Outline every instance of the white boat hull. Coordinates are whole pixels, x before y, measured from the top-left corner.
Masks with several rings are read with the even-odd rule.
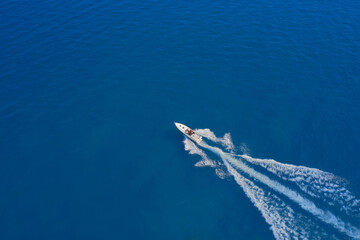
[[[201,136],[194,131],[190,128],[183,124],[177,123],[175,121],[175,125],[178,129],[181,132],[188,138],[193,141],[199,144],[202,140],[202,136]]]

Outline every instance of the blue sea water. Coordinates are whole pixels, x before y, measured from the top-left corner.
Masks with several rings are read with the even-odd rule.
[[[0,6],[0,239],[274,239],[273,233],[261,214],[232,178],[219,179],[212,168],[200,168],[193,166],[200,158],[184,151],[183,138],[172,122],[177,121],[195,128],[209,128],[219,135],[230,132],[236,147],[245,146],[253,157],[274,159],[280,162],[320,169],[348,180],[351,191],[360,196],[360,3],[354,0],[316,1],[218,1],[82,1],[14,1],[2,0]],[[334,228],[327,226],[332,240]]]

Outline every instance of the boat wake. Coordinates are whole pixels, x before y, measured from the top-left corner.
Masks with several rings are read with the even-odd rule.
[[[218,137],[208,129],[199,129],[195,131],[217,146],[212,146],[203,141],[199,144],[201,148],[186,138],[184,142],[185,148],[191,154],[201,155],[202,160],[194,165],[199,167],[208,166],[215,168],[216,173],[220,178],[233,177],[237,183],[257,208],[270,226],[276,239],[360,239],[360,201],[348,190],[346,181],[332,174],[313,168],[280,163],[273,160],[253,158],[245,154],[237,155],[229,132],[222,137]],[[205,152],[210,151],[220,158],[220,160],[212,159]]]

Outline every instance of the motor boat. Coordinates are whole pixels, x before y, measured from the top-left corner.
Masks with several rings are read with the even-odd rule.
[[[198,144],[202,141],[202,137],[193,130],[187,126],[183,124],[177,123],[175,121],[175,125],[178,129],[181,132],[188,138]]]

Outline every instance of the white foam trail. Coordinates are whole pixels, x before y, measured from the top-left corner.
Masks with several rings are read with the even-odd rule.
[[[184,141],[183,141],[185,148],[186,151],[189,151],[189,154],[196,154],[201,156],[201,161],[200,161],[196,163],[195,164],[196,167],[204,167],[208,166],[213,168],[217,168],[215,170],[215,173],[219,178],[224,179],[229,176],[228,175],[227,172],[224,171],[221,167],[222,164],[209,158],[204,151],[203,151],[199,148],[197,146],[194,142],[185,137]]]
[[[306,215],[294,210],[280,198],[284,196],[296,203],[303,209],[313,215],[318,219],[332,226],[339,231],[355,239],[360,239],[360,230],[352,226],[350,222],[345,222],[331,212],[318,207],[306,197],[274,180],[250,167],[241,161],[241,158],[252,164],[256,164],[273,173],[284,180],[291,181],[298,185],[303,192],[313,197],[316,197],[333,206],[338,207],[345,211],[347,214],[357,212],[359,201],[345,188],[346,182],[330,173],[323,172],[317,169],[279,163],[273,160],[256,159],[246,155],[237,155],[223,152],[221,149],[210,146],[203,142],[202,146],[218,154],[222,159],[224,164],[211,160],[214,164],[208,164],[216,169],[217,175],[222,178],[229,174],[234,177],[235,181],[242,187],[246,194],[260,211],[266,220],[270,225],[276,239],[325,239],[330,237],[335,240],[336,235],[331,235],[322,227]],[[233,153],[235,148],[231,140],[230,134],[225,134],[223,138],[219,138],[209,129],[195,130],[206,138],[216,143],[219,143]],[[200,154],[206,163],[208,158],[205,152],[200,149],[192,142],[188,140],[191,144],[184,147],[193,154]],[[249,154],[249,151],[244,143],[240,147],[243,154]],[[260,183],[269,187],[268,189],[257,186],[250,178],[252,178]],[[244,177],[239,171],[244,173],[249,177]],[[279,196],[271,191],[272,190],[280,194]],[[204,167],[206,164],[197,164]],[[233,156],[242,157],[238,159]],[[220,168],[221,164],[225,170]]]
[[[226,167],[233,176],[235,180],[242,188],[246,194],[259,210],[267,223],[271,225],[271,229],[276,239],[286,240],[289,239],[322,239],[326,239],[326,232],[315,224],[312,220],[300,213],[296,212],[277,196],[259,187],[251,181],[245,178],[228,163],[225,163]]]
[[[216,162],[212,160],[200,149],[197,146],[194,142],[185,137],[184,141],[183,142],[185,146],[185,150],[189,151],[190,154],[196,154],[201,156],[202,158],[202,160],[196,163],[195,166],[199,167],[203,167],[208,166],[213,167],[217,166]]]
[[[214,142],[219,143],[223,146],[229,151],[233,151],[235,148],[231,139],[231,137],[230,133],[226,133],[222,138],[218,137],[209,129],[196,129],[195,131],[202,136]]]
[[[299,205],[303,209],[312,214],[322,221],[333,226],[334,228],[350,237],[357,239],[360,238],[360,230],[354,227],[350,224],[345,222],[338,218],[333,214],[329,211],[320,209],[312,202],[308,199],[302,196],[296,192],[288,188],[276,181],[271,179],[265,175],[256,171],[230,155],[222,151],[221,149],[207,145],[204,141],[200,145],[218,154],[223,159],[224,163],[228,163],[233,166],[237,169],[245,173],[279,193],[284,195]]]
[[[251,181],[245,178],[230,165],[229,163],[225,162],[227,173],[220,168],[216,168],[216,171],[221,170],[223,174],[216,174],[223,179],[226,175],[230,174],[242,188],[246,194],[259,210],[267,223],[271,225],[271,229],[276,239],[280,240],[295,239],[325,239],[326,233],[323,229],[317,226],[312,220],[300,213],[295,211],[275,194],[259,187]],[[208,159],[207,155],[194,144],[188,144],[189,142],[184,142],[186,144],[185,149],[191,152],[191,154],[199,154],[204,160]]]
[[[312,196],[322,200],[328,204],[333,206],[337,206],[340,210],[345,212],[348,215],[352,215],[357,218],[360,217],[360,202],[351,192],[346,189],[347,182],[344,180],[330,173],[325,172],[318,169],[301,166],[297,166],[289,164],[283,164],[271,159],[259,159],[253,158],[247,155],[237,155],[252,163],[259,165],[283,179],[289,181],[293,182],[304,192]]]

